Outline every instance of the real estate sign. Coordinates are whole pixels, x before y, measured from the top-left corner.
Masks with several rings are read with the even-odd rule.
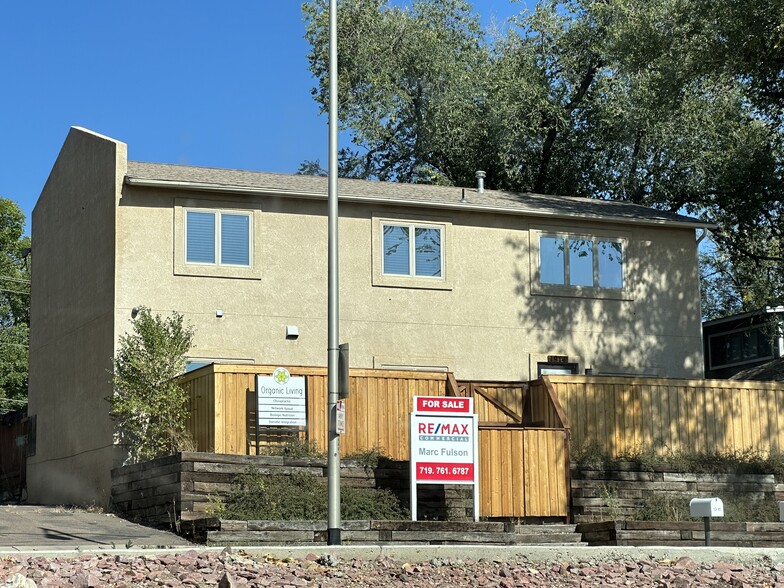
[[[281,426],[302,427],[307,426],[305,377],[292,377],[286,368],[276,368],[271,376],[257,375],[256,384],[259,426]]]
[[[410,416],[410,446],[412,513],[412,519],[416,521],[416,486],[421,483],[436,484],[469,484],[474,486],[474,518],[478,521],[478,435],[477,418],[473,411],[473,399],[452,397],[429,397],[417,396],[414,400],[414,408]]]

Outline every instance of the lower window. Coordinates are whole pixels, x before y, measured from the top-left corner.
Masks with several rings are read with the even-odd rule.
[[[539,362],[537,365],[537,371],[538,377],[545,375],[573,375],[578,373],[578,365],[575,363],[553,363]]]

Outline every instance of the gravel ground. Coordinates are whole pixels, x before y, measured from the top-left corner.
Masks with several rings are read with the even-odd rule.
[[[636,587],[661,586],[773,587],[784,588],[784,564],[761,560],[750,563],[699,563],[688,557],[672,560],[632,559],[608,559],[536,562],[520,557],[507,561],[487,559],[440,559],[411,563],[385,556],[374,559],[339,559],[331,555],[310,554],[300,559],[277,559],[271,556],[253,557],[241,551],[228,549],[221,551],[189,551],[181,553],[142,556],[130,555],[85,555],[78,557],[37,557],[33,555],[6,556],[0,562],[0,587],[36,588],[74,586],[84,588],[100,587],[259,586],[292,587],[308,586],[329,588],[354,586],[461,587],[511,588],[521,586],[632,586]]]

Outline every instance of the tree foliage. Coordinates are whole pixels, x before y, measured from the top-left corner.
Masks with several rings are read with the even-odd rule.
[[[403,7],[380,0],[342,0],[338,13],[339,91],[341,125],[351,130],[354,146],[340,153],[341,176],[472,186],[475,170],[485,169],[489,188],[624,200],[671,211],[686,211],[718,226],[713,240],[737,280],[755,277],[740,266],[774,266],[781,283],[782,195],[782,155],[784,122],[784,4],[776,0],[747,0],[731,3],[702,0],[541,0],[533,11],[523,11],[505,29],[493,35],[482,30],[470,4],[461,0],[416,0]],[[327,0],[310,0],[303,5],[311,47],[310,67],[318,82],[313,95],[325,110],[328,104]],[[761,297],[773,302],[774,290]]]
[[[188,441],[185,425],[188,414],[186,394],[175,379],[184,372],[186,355],[191,347],[193,336],[193,329],[183,324],[183,316],[174,312],[167,318],[151,314],[149,309],[142,307],[133,321],[132,332],[120,337],[119,349],[113,361],[112,381],[114,386],[114,392],[110,399],[112,416],[118,424],[122,442],[128,447],[132,461],[137,462],[175,453]]]
[[[11,200],[0,198],[0,399],[7,399],[0,405],[1,409],[16,407],[16,403],[7,401],[24,401],[27,397],[29,319],[30,311],[30,274],[31,266],[29,257],[30,239],[23,235],[25,218],[19,206]]]

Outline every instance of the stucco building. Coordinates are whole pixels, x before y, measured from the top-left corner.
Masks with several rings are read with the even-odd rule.
[[[32,215],[34,252],[30,361],[30,414],[37,418],[37,453],[27,461],[30,501],[64,503],[107,502],[111,466],[118,458],[106,399],[111,393],[109,373],[120,335],[130,328],[134,308],[144,305],[163,315],[178,310],[195,329],[193,365],[215,361],[324,366],[327,346],[327,178],[129,162],[125,143],[72,127]],[[461,188],[340,180],[340,339],[351,344],[351,366],[451,370],[461,379],[528,380],[547,370],[688,377],[703,376],[696,231],[705,226],[695,219],[618,202]]]

